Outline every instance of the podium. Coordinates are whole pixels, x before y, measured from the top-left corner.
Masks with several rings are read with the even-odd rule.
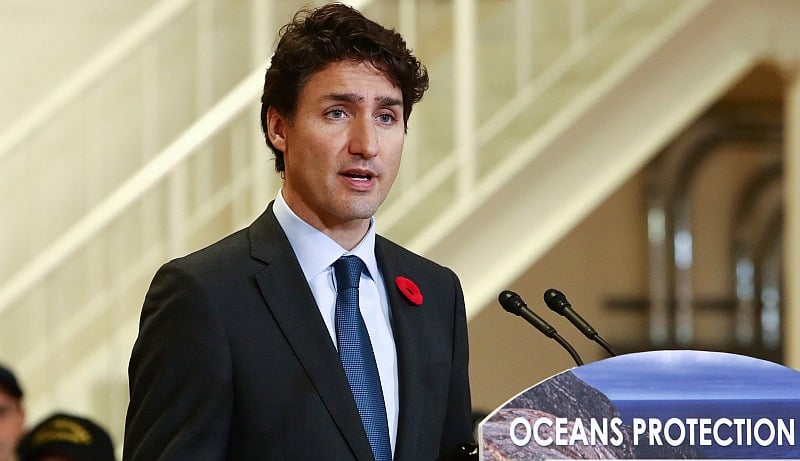
[[[479,425],[479,459],[483,461],[579,459],[800,459],[800,372],[771,362],[734,354],[686,350],[645,352],[623,355],[576,367],[558,374],[518,394],[487,416]]]

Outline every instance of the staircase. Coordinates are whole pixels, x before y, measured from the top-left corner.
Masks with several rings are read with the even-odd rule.
[[[551,112],[537,130],[525,130],[523,122],[536,116],[537,100],[517,111],[521,115],[509,123],[502,136],[522,135],[511,145],[498,150],[506,153],[496,169],[483,177],[470,192],[460,195],[453,205],[410,241],[410,246],[438,261],[446,261],[465,282],[465,296],[473,313],[494,301],[498,288],[508,284],[660,150],[664,145],[754,65],[765,60],[796,64],[800,51],[799,30],[791,26],[791,18],[800,17],[800,3],[789,1],[764,2],[693,1],[674,5],[671,16],[656,8],[665,6],[664,2],[647,3],[657,9],[640,12],[644,17],[655,16],[661,20],[651,24],[651,33],[629,38],[629,48],[600,72],[582,63],[566,74],[567,81],[573,75],[596,76],[559,98],[559,109]],[[491,151],[497,152],[497,144],[490,144]]]
[[[279,185],[260,133],[257,101],[274,30],[302,3],[261,0],[165,0],[153,3],[70,80],[0,137],[0,213],[7,224],[0,229],[5,264],[0,269],[0,360],[16,367],[27,388],[29,417],[34,420],[54,407],[96,415],[120,441],[127,397],[126,363],[136,334],[142,297],[156,268],[167,259],[191,251],[249,223],[265,207]],[[403,31],[432,74],[431,89],[411,119],[404,164],[396,186],[377,218],[380,232],[454,269],[462,278],[470,316],[492,302],[496,293],[515,278],[664,145],[679,130],[759,59],[800,57],[794,24],[800,5],[794,1],[623,0],[494,0],[449,2],[404,0],[397,2],[352,2],[369,16]]]

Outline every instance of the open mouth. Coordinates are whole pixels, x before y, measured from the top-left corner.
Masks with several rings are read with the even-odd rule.
[[[359,181],[367,181],[371,180],[373,176],[372,175],[367,173],[362,173],[346,172],[342,174],[351,179]]]

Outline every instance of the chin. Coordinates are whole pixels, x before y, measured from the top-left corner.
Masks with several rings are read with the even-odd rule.
[[[379,206],[371,203],[369,204],[360,203],[362,204],[354,204],[351,206],[346,214],[352,219],[368,219],[372,217],[377,211],[378,207]]]

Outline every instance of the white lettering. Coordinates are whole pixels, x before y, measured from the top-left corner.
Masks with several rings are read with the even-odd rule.
[[[510,435],[512,442],[516,445],[521,447],[526,445],[529,443],[531,436],[531,428],[530,424],[526,419],[521,417],[516,417],[512,422],[510,426]],[[519,426],[522,426],[524,430],[524,434],[522,438],[517,437],[517,430]]]
[[[685,429],[683,423],[680,419],[676,418],[669,418],[664,425],[664,438],[667,443],[671,446],[678,446],[683,443],[685,436]],[[673,432],[677,432],[677,437],[673,437]],[[673,431],[673,427],[677,429],[677,431]]]
[[[744,432],[743,432],[746,428],[742,427],[747,425],[749,430],[749,419],[740,418],[736,418],[732,421],[736,427],[736,445],[742,446],[743,442]],[[747,443],[748,447],[750,445],[749,440]]]
[[[659,435],[661,431],[662,426],[661,421],[655,418],[648,418],[650,442],[650,445],[663,445]]]
[[[684,444],[706,446],[716,445],[721,447],[736,446],[770,446],[774,444],[795,446],[795,420],[762,418],[758,419],[738,418],[680,418],[675,417],[662,421],[657,418],[632,418],[631,425],[633,446],[639,446],[640,437],[646,437],[642,443],[648,443],[652,446],[679,446]],[[529,444],[532,438],[539,446],[546,447],[554,444],[558,446],[621,446],[625,441],[624,423],[621,418],[601,419],[536,418],[534,422],[522,417],[516,417],[509,426],[509,434],[514,444],[521,447]]]
[[[730,428],[733,423],[730,419],[726,418],[721,418],[714,423],[713,428],[713,436],[717,444],[724,447],[730,445],[734,440],[730,437],[724,438],[720,435],[720,431],[719,429],[721,425],[725,425]]]
[[[764,418],[760,418],[755,424],[753,432],[757,443],[761,446],[766,446],[771,445],[775,438],[775,429],[772,423],[769,419]],[[768,436],[764,439],[761,434],[761,430],[763,427],[767,427]]]
[[[593,418],[592,418],[590,422],[590,436],[591,444],[595,445],[599,444],[606,445],[608,444],[608,420],[605,418],[601,419],[602,423]]]
[[[575,445],[577,441],[584,445],[588,445],[589,443],[583,423],[580,418],[576,418],[573,425],[572,433],[569,440],[569,445]],[[594,421],[594,419],[591,420]]]
[[[566,446],[570,444],[567,438],[569,429],[569,420],[566,418],[556,418],[555,425],[555,437],[557,446]]]
[[[621,429],[622,421],[620,418],[613,418],[611,422],[611,429],[614,434],[610,440],[611,444],[614,446],[619,446],[623,443],[624,437],[623,439],[623,434]]]
[[[787,428],[786,422],[782,418],[778,422],[779,440],[778,445],[783,445],[785,439],[789,445],[793,446],[795,445],[794,426],[794,419],[789,419],[789,425]]]
[[[639,442],[639,436],[644,434],[646,431],[646,427],[645,420],[641,418],[633,418],[632,422],[633,428],[633,438],[634,446],[638,446]]]
[[[553,443],[553,439],[549,437],[542,437],[540,431],[540,427],[543,425],[550,427],[554,426],[553,425],[553,421],[548,418],[538,418],[534,423],[533,432],[533,436],[537,444],[544,447],[549,446]]]
[[[690,439],[689,442],[690,445],[694,445],[696,444],[695,437],[695,427],[697,424],[698,420],[695,418],[687,418],[685,421],[686,423],[689,427],[689,435]]]
[[[701,418],[699,422],[700,424],[699,434],[700,436],[700,446],[708,446],[712,445],[712,441],[709,437],[711,434],[711,418]]]

